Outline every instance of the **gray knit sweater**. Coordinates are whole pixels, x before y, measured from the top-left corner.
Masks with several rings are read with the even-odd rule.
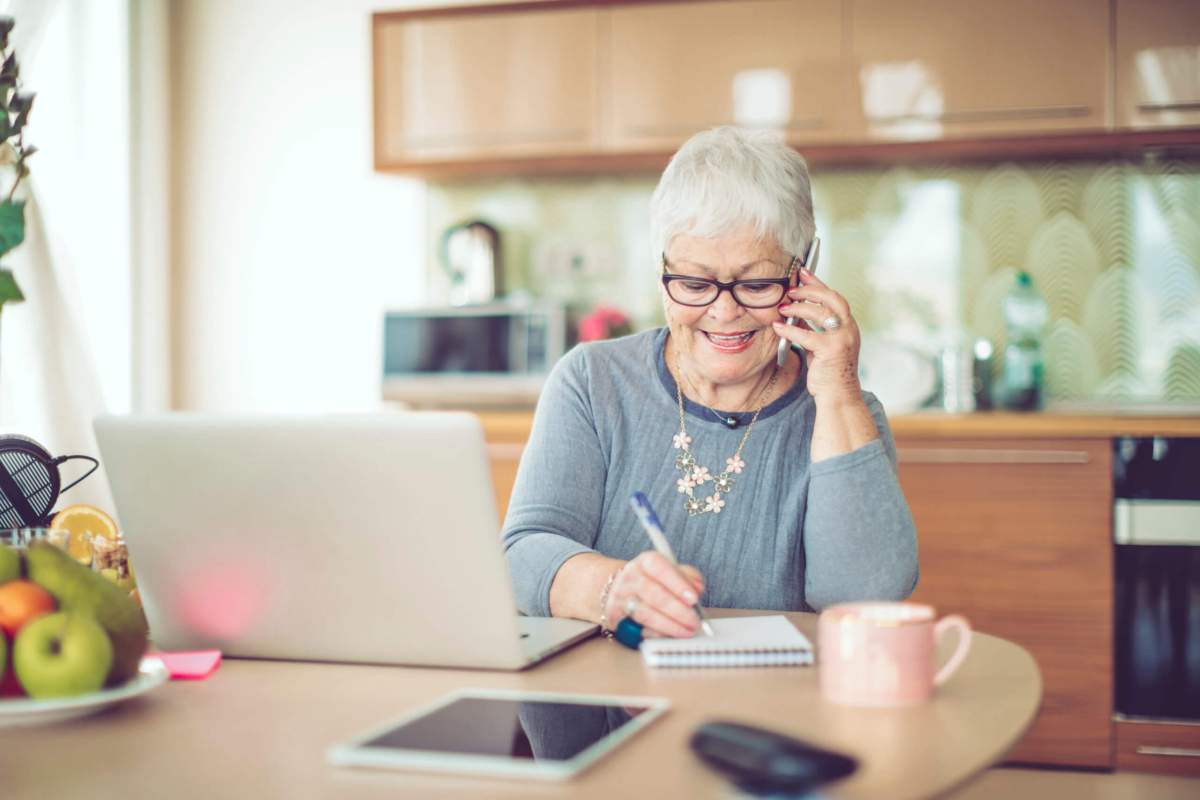
[[[614,340],[577,346],[556,364],[541,396],[503,527],[503,540],[520,610],[528,615],[549,616],[549,588],[561,564],[576,554],[593,551],[626,560],[651,547],[628,503],[633,491],[643,491],[653,504],[680,561],[696,566],[706,578],[706,606],[782,610],[817,610],[836,602],[871,599],[903,599],[915,588],[918,573],[915,529],[895,473],[895,448],[881,405],[870,393],[863,393],[881,437],[854,451],[812,465],[809,453],[816,406],[800,380],[784,395],[763,409],[742,453],[745,469],[738,475],[722,512],[689,517],[678,489],[672,438],[679,428],[675,382],[662,357],[668,330],[664,328]],[[735,451],[751,414],[736,414],[743,424],[731,431],[707,409],[684,398],[687,428],[698,463],[719,474]],[[694,490],[701,499],[711,493],[711,483]]]

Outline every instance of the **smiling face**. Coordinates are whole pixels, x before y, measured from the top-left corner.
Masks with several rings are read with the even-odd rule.
[[[663,289],[663,300],[670,336],[670,342],[688,379],[702,391],[717,394],[751,390],[771,368],[776,356],[779,339],[770,326],[782,318],[776,306],[756,310],[739,306],[728,291],[721,292],[717,300],[705,307],[691,307],[675,302]],[[671,240],[666,255],[671,273],[714,279],[723,282],[756,278],[780,278],[786,275],[791,256],[770,239],[763,240],[749,227],[715,239],[680,235]]]

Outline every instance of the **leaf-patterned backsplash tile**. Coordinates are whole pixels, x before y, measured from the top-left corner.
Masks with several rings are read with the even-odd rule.
[[[908,165],[892,167],[818,168],[813,175],[814,204],[823,246],[822,274],[850,300],[863,332],[907,343],[934,356],[939,345],[966,335],[988,337],[1000,352],[1006,339],[1001,304],[1019,269],[1030,271],[1052,310],[1045,338],[1048,394],[1052,400],[1200,402],[1200,158],[1149,158],[1133,160]],[[656,175],[487,180],[430,185],[427,194],[428,241],[435,242],[448,225],[475,217],[487,218],[501,229],[510,287],[548,293],[586,307],[602,302],[624,308],[646,326],[661,322],[647,213]],[[554,262],[573,247],[601,264],[603,273],[565,284]],[[442,302],[445,282],[432,247],[428,262],[432,303]]]

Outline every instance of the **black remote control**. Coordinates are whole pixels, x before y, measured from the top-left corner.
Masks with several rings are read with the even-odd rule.
[[[753,726],[723,721],[705,723],[691,737],[691,747],[703,760],[718,770],[730,776],[741,789],[756,794],[779,792],[803,793],[821,784],[849,776],[857,767],[857,760],[843,754],[819,748],[791,737]]]

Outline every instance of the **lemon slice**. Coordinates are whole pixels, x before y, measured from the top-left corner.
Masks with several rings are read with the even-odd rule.
[[[115,521],[101,509],[85,504],[75,504],[62,509],[52,519],[50,529],[58,531],[65,531],[68,535],[66,551],[76,560],[83,564],[91,564],[93,556],[92,541],[102,538],[115,543],[118,537],[118,530]]]

